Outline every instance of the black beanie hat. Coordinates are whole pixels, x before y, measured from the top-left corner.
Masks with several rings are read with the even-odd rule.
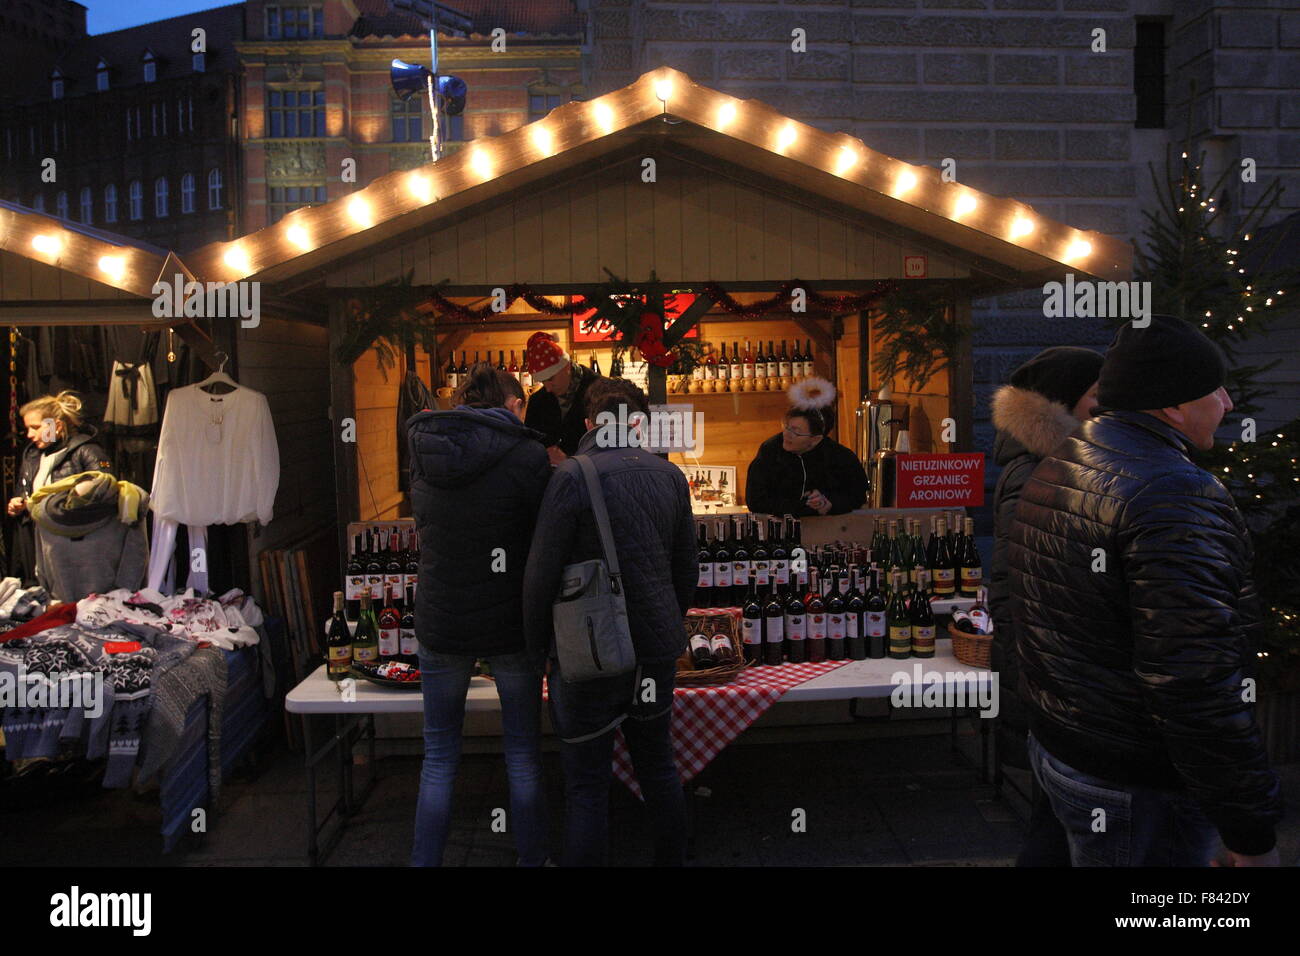
[[[1023,364],[1013,372],[1009,383],[1014,387],[1034,391],[1072,411],[1079,400],[1098,379],[1103,363],[1103,355],[1088,349],[1066,346],[1047,348]]]
[[[1228,369],[1226,360],[1218,346],[1187,321],[1173,316],[1151,315],[1149,326],[1138,328],[1128,321],[1117,332],[1106,354],[1100,377],[1098,404],[1104,407],[1125,410],[1159,409],[1174,406],[1210,395],[1225,384]]]

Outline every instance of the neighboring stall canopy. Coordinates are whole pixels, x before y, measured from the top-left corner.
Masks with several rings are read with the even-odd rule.
[[[186,258],[201,278],[273,281],[282,295],[311,285],[362,286],[414,272],[417,285],[448,281],[447,293],[480,294],[495,286],[523,281],[539,291],[603,282],[606,268],[640,282],[653,271],[661,281],[722,281],[758,289],[796,277],[834,288],[857,281],[918,276],[965,280],[973,294],[1031,287],[1071,273],[1118,281],[1131,277],[1131,247],[1126,242],[1048,219],[1021,202],[991,196],[942,178],[938,169],[894,160],[845,134],[825,132],[781,115],[765,104],[716,92],[671,69],[661,69],[596,100],[565,104],[537,121],[497,137],[477,140],[438,162],[381,177],[365,188],[324,205],[296,210],[274,225],[236,240],[204,246]]]

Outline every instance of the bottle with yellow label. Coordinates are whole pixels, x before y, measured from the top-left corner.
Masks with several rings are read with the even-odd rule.
[[[920,658],[933,658],[935,654],[935,620],[930,604],[929,571],[922,571],[920,579],[920,583],[913,595],[909,612],[911,627],[911,648],[913,656]]]
[[[888,657],[895,659],[905,659],[911,656],[912,648],[912,634],[911,621],[904,590],[904,574],[896,571],[892,576],[892,590],[887,611],[888,643]]]
[[[372,594],[368,587],[361,595],[361,608],[352,643],[352,660],[359,664],[378,664],[378,624],[372,604]]]
[[[344,613],[345,597],[344,592],[338,590],[334,595],[334,611],[329,628],[327,642],[327,674],[330,680],[338,681],[344,679],[351,670],[352,650],[352,638]]]

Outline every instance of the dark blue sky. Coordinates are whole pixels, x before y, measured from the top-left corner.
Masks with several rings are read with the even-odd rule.
[[[87,26],[89,33],[94,34],[109,32],[187,13],[227,5],[219,0],[79,0],[87,9]]]

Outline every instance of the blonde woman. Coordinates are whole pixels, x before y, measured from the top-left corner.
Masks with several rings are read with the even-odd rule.
[[[29,401],[20,410],[30,443],[24,450],[19,474],[18,495],[8,501],[7,512],[12,517],[19,517],[23,530],[18,537],[24,556],[25,570],[29,578],[35,577],[35,549],[31,540],[32,532],[27,500],[36,490],[64,478],[87,471],[109,471],[110,464],[102,447],[94,440],[93,431],[83,429],[82,400],[69,390],[54,395],[47,395]]]

